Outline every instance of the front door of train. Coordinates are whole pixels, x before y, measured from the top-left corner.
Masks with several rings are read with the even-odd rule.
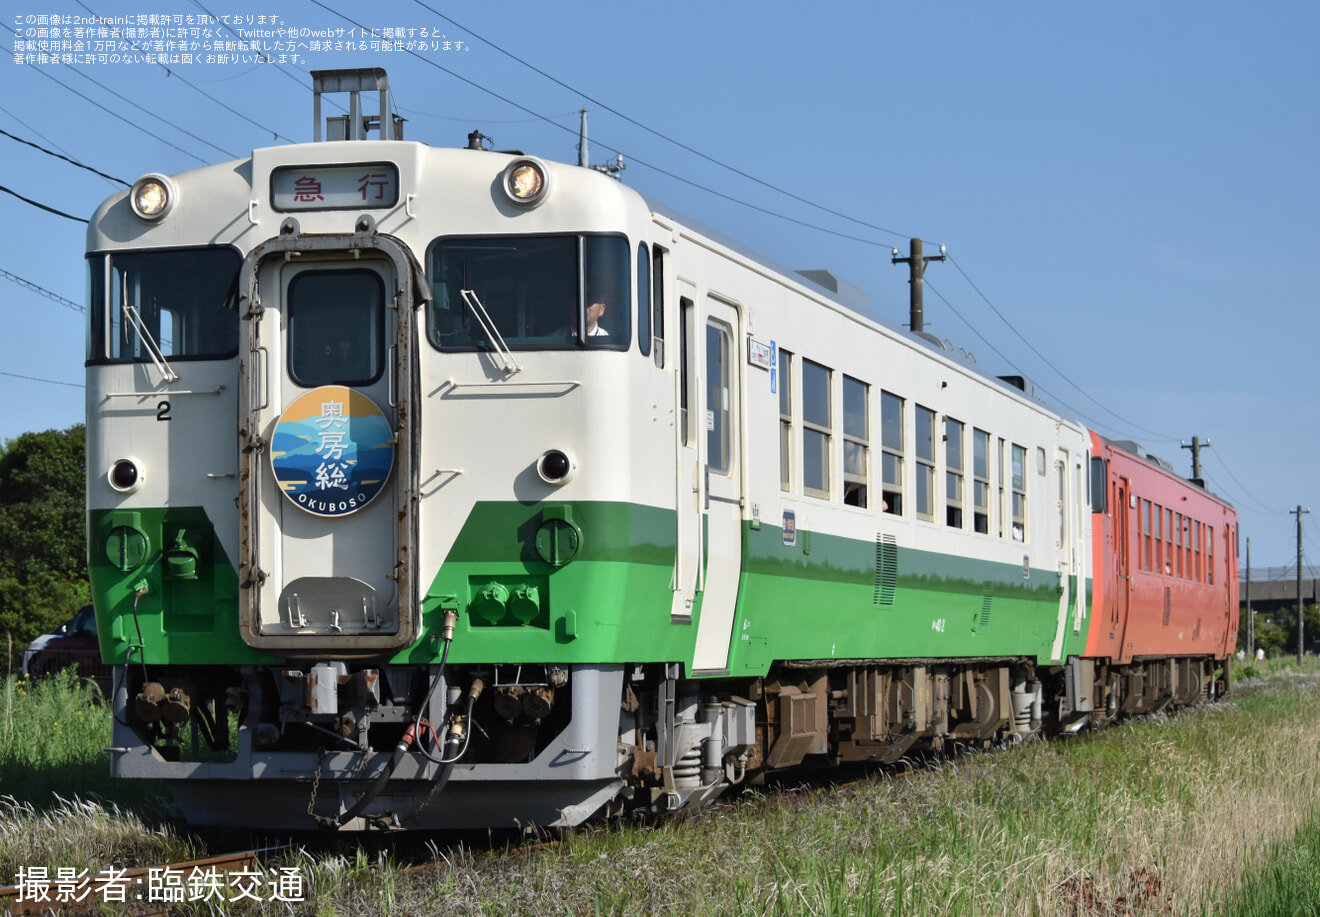
[[[343,237],[276,239],[250,257],[244,275],[249,282],[243,393],[243,472],[240,480],[243,636],[250,645],[264,649],[314,653],[396,649],[416,639],[408,560],[413,528],[410,440],[407,430],[412,328],[412,273],[406,253],[385,240],[356,237],[351,250]],[[297,259],[281,255],[297,250]]]
[[[704,360],[702,364],[699,434],[704,437],[703,463],[704,518],[706,531],[703,589],[693,666],[693,672],[720,672],[728,669],[742,561],[742,484],[740,386],[742,353],[737,311],[730,305],[708,297],[708,317],[702,334]]]

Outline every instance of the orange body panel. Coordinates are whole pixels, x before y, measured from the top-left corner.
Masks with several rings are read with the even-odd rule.
[[[1105,511],[1093,513],[1092,616],[1085,655],[1124,663],[1146,656],[1227,656],[1234,649],[1238,624],[1237,516],[1233,507],[1195,484],[1181,478],[1157,464],[1121,448],[1092,432],[1092,457],[1105,460]]]

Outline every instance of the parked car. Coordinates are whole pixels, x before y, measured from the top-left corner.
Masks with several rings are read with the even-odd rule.
[[[97,622],[92,605],[87,605],[54,632],[37,637],[25,651],[22,666],[22,673],[32,678],[42,677],[76,664],[79,676],[92,679],[104,693],[109,692],[112,678],[111,667],[102,662],[97,633]]]

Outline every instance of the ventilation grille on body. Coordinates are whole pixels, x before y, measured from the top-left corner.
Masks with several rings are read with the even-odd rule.
[[[895,605],[897,578],[897,549],[896,538],[891,535],[882,535],[878,533],[876,537],[876,562],[874,604],[890,606]]]

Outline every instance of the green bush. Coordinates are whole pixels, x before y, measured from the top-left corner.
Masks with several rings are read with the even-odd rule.
[[[111,737],[111,713],[96,687],[79,679],[73,668],[42,679],[8,676],[0,684],[0,784],[5,795],[43,807],[52,803],[55,791],[66,797],[75,794],[110,794],[111,787],[106,749]]]

